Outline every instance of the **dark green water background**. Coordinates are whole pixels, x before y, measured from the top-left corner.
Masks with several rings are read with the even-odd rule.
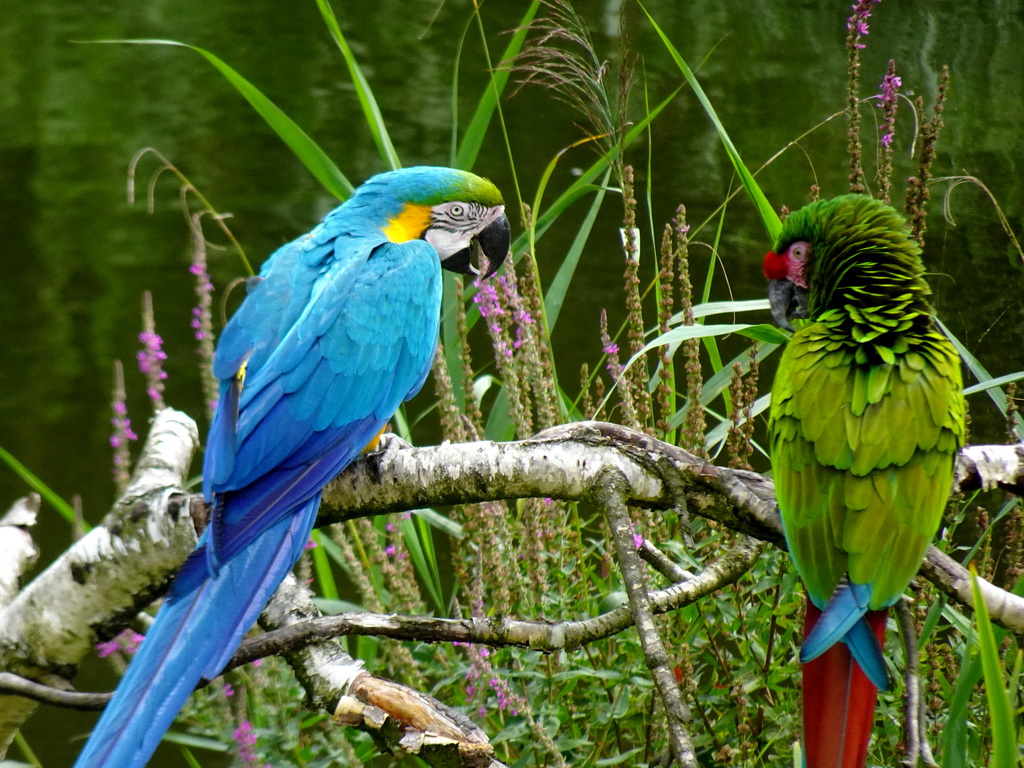
[[[166,339],[169,404],[199,416],[201,404],[189,323],[193,284],[187,270],[189,237],[174,182],[166,175],[156,184],[155,213],[125,199],[128,161],[139,148],[155,147],[182,169],[220,211],[233,214],[229,224],[255,263],[311,226],[335,203],[229,85],[195,54],[182,49],[73,42],[119,38],[171,38],[213,50],[258,86],[324,147],[355,182],[383,168],[358,108],[350,78],[312,2],[203,0],[85,3],[45,1],[0,4],[0,443],[65,498],[80,494],[87,519],[97,522],[111,503],[109,408],[113,361],[124,360],[135,429],[144,433],[148,404],[134,365],[141,293],[153,291],[158,330]],[[870,95],[894,57],[907,94],[933,99],[940,65],[950,64],[953,76],[936,173],[976,175],[989,185],[1019,236],[1024,230],[1024,6],[1023,2],[887,0],[877,8],[864,54],[862,95]],[[695,67],[709,96],[749,165],[754,167],[845,104],[845,2],[762,0],[649,0],[647,7]],[[334,7],[371,83],[404,164],[446,164],[450,159],[453,57],[472,8],[468,2],[335,0]],[[1024,316],[1020,271],[989,201],[975,188],[961,187],[950,201],[956,227],[943,221],[939,204],[947,184],[935,192],[926,257],[940,315],[995,376],[1024,368]],[[685,90],[654,124],[651,141],[638,142],[627,159],[642,171],[652,153],[653,219],[659,231],[680,201],[699,222],[724,198],[733,174],[715,134],[692,96]],[[597,318],[601,306],[621,319],[621,254],[618,248],[619,198],[610,194],[554,336],[564,380],[572,381],[581,362],[599,357]],[[520,184],[528,200],[553,154],[583,136],[578,117],[541,88],[527,88],[503,103]],[[815,181],[827,196],[845,191],[845,122],[837,119],[778,160],[759,179],[773,205],[800,206]],[[726,221],[720,249],[737,299],[764,296],[760,259],[768,245],[748,203],[738,198]],[[625,26],[640,61],[632,104],[639,115],[646,86],[652,105],[676,88],[682,78],[635,4],[626,3]],[[88,730],[89,717],[41,709],[24,731],[46,766],[70,764],[69,737]],[[618,58],[620,2],[584,0],[577,7],[590,24],[596,47],[613,68]],[[473,30],[461,58],[459,116],[466,122],[485,83],[479,37]],[[562,259],[587,202],[566,215],[538,246],[547,280]],[[482,9],[490,46],[497,56],[526,4],[490,2]],[[475,167],[512,195],[512,175],[497,131],[493,131]],[[47,507],[38,534],[46,563],[68,544],[68,527]],[[999,418],[983,395],[972,398],[975,441],[999,439]],[[551,183],[556,192],[570,184],[572,168],[591,164],[593,151],[581,147],[564,157]],[[210,251],[213,278],[220,288],[242,271],[232,252]],[[0,464],[0,508],[26,491],[13,473]],[[896,143],[903,177],[910,171],[905,104]],[[864,135],[870,156],[876,130],[870,108],[865,108]],[[707,249],[693,250],[697,279],[706,271]],[[83,687],[103,684],[95,674],[78,678]],[[182,764],[172,749],[161,765]],[[155,166],[141,164],[142,187]]]

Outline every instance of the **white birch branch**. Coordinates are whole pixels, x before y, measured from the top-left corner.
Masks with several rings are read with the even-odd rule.
[[[617,425],[589,422],[555,428],[528,440],[511,443],[484,442],[387,451],[362,457],[326,488],[320,523],[429,506],[532,497],[600,502],[604,472],[615,470],[627,503],[665,509],[680,507],[776,545],[784,545],[771,482],[757,474],[717,467],[680,449]],[[97,637],[109,638],[161,591],[196,543],[196,518],[206,514],[200,497],[184,495],[182,487],[197,440],[195,424],[185,415],[168,410],[156,417],[131,485],[101,526],[79,541],[5,605],[0,599],[0,669],[56,687],[64,687]],[[959,481],[964,489],[995,485],[1010,490],[1024,488],[1024,446],[977,446],[966,450]],[[969,575],[957,562],[932,547],[922,572],[961,603],[971,605]],[[1011,629],[1024,632],[1024,600],[983,581],[982,590],[992,618]],[[0,753],[36,705],[20,696],[0,696]],[[349,664],[335,657],[316,660],[313,652],[303,664],[309,671],[326,664],[322,678],[329,679]],[[312,686],[311,697],[327,700]]]
[[[41,502],[39,495],[34,493],[16,501],[9,511],[0,519],[0,608],[10,603],[17,593],[22,575],[37,560],[39,552],[30,534],[30,529],[35,525]]]
[[[117,633],[130,617],[147,605],[172,576],[196,542],[195,529],[181,502],[189,500],[182,489],[199,438],[195,423],[185,414],[167,409],[156,415],[129,488],[100,525],[77,542],[0,609],[0,669],[59,688],[66,687],[79,662],[92,648],[98,636],[107,637]],[[18,696],[0,696],[0,753],[2,757],[22,722],[35,711],[36,703]]]

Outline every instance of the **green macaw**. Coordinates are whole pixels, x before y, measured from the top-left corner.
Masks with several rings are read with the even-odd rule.
[[[952,482],[955,461],[965,435],[965,414],[959,356],[934,321],[918,245],[904,220],[892,207],[866,196],[846,195],[809,205],[790,215],[764,264],[772,313],[776,322],[792,331],[792,319],[804,318],[784,349],[772,391],[770,437],[774,480],[788,548],[809,596],[801,660],[803,665],[804,748],[807,768],[859,768],[865,763],[877,689],[888,689],[889,679],[882,651],[887,609],[901,598],[937,531]]]
[[[76,768],[138,768],[145,765],[198,681],[218,676],[276,588],[302,553],[315,521],[323,487],[376,439],[398,408],[421,388],[430,370],[437,344],[442,294],[441,269],[476,274],[470,259],[475,246],[483,253],[485,278],[498,269],[509,252],[510,231],[501,194],[491,182],[463,170],[416,166],[373,176],[308,234],[279,248],[264,264],[258,279],[251,280],[246,298],[222,332],[213,363],[213,373],[221,382],[219,403],[211,425],[204,460],[204,492],[211,505],[211,521],[194,551],[174,579],[168,597],[75,764]]]

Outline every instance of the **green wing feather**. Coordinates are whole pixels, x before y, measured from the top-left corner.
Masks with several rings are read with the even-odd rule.
[[[881,250],[850,252],[858,241],[855,217],[843,217],[845,254],[827,250],[837,239],[835,232],[789,231],[790,240],[808,239],[817,250],[816,274],[842,274],[828,286],[828,305],[811,293],[812,320],[796,331],[783,353],[773,389],[771,439],[776,491],[791,554],[813,602],[822,609],[847,573],[852,582],[871,586],[871,610],[893,605],[916,572],[939,525],[952,480],[956,455],[964,439],[964,409],[959,358],[949,341],[937,330],[922,296],[927,294],[915,248],[883,262]],[[909,272],[901,286],[893,263]],[[869,233],[875,243],[884,241],[877,227]],[[858,208],[874,203],[868,198],[856,198]],[[902,231],[891,236],[903,248]]]
[[[828,351],[828,344],[822,344],[822,329],[816,324],[800,329],[788,344],[776,378],[772,408],[773,432],[772,451],[777,494],[793,558],[814,603],[823,607],[845,573],[855,582],[872,585],[872,610],[893,604],[916,572],[939,523],[952,480],[955,454],[963,439],[962,385],[957,356],[947,340],[937,336],[926,340],[915,356],[899,355],[893,363],[857,365],[853,348]]]

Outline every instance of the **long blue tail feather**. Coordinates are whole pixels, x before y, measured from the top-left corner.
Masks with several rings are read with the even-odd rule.
[[[265,531],[237,556],[221,563],[216,579],[208,578],[205,547],[198,548],[186,562],[171,588],[170,594],[76,763],[74,768],[137,768],[145,765],[199,680],[218,675],[279,584],[301,554],[313,526],[321,497],[318,493],[289,515]]]

